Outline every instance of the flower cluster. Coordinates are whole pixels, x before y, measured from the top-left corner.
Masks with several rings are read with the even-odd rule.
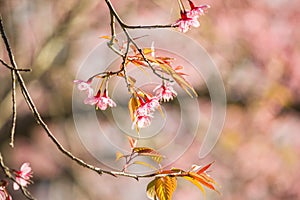
[[[32,176],[32,170],[29,163],[23,163],[21,166],[20,170],[12,170],[15,176],[15,181],[13,184],[13,189],[16,190],[17,190],[21,187],[25,187],[33,181],[30,180]],[[12,198],[7,189],[8,184],[10,184],[5,180],[0,180],[0,200],[12,200]]]
[[[87,97],[84,101],[85,104],[94,105],[96,106],[96,109],[105,110],[106,110],[108,106],[111,107],[115,107],[116,105],[116,104],[109,96],[108,98],[108,93],[106,89],[104,91],[102,95],[100,88],[95,96],[94,95],[94,91],[92,87],[91,88],[92,78],[91,78],[87,80],[89,81],[78,80],[74,80],[74,83],[77,84],[77,88],[81,91],[86,91],[87,93]]]
[[[23,163],[19,171],[15,171],[16,181],[17,182],[13,184],[13,188],[14,190],[18,190],[20,187],[21,186],[28,186],[26,185],[30,184],[30,179],[32,176],[32,170],[29,163]]]
[[[190,0],[189,0],[190,10],[186,10],[183,8],[181,8],[181,13],[180,11],[181,17],[181,18],[176,21],[174,25],[177,25],[179,30],[179,31],[184,33],[188,31],[191,27],[191,26],[195,27],[199,27],[200,25],[198,18],[205,13],[210,6],[209,5],[205,5],[195,6],[193,2]]]
[[[134,127],[141,128],[148,127],[151,123],[151,118],[153,118],[153,113],[159,106],[159,100],[156,96],[152,97],[150,97],[146,95],[143,96],[146,98],[141,98],[143,97],[139,96],[138,95],[139,105],[135,111],[134,114],[134,118],[132,126],[132,129],[134,129]]]
[[[137,105],[136,108],[133,108],[134,112],[133,113],[133,119],[132,130],[134,127],[139,128],[143,128],[147,127],[151,124],[151,120],[153,117],[153,113],[156,109],[160,107],[160,102],[167,102],[171,100],[173,100],[173,98],[177,96],[176,92],[169,83],[169,82],[165,83],[163,80],[163,84],[156,87],[153,91],[155,92],[155,96],[150,97],[150,95],[143,92],[141,93],[136,93],[137,97],[135,97],[136,101],[135,105]]]
[[[173,100],[173,98],[177,96],[177,93],[176,92],[170,84],[168,81],[167,83],[163,82],[163,84],[156,87],[153,91],[156,92],[156,96],[161,100],[159,101],[168,102],[171,100]]]
[[[132,125],[132,129],[137,128],[137,129],[142,128],[148,127],[151,123],[152,117],[153,119],[153,114],[156,109],[160,107],[160,102],[168,102],[178,95],[169,82],[163,80],[163,83],[155,88],[152,92],[155,92],[155,96],[152,96],[143,92],[134,92],[134,97],[132,98],[135,103],[131,110],[132,110],[131,117],[133,122]],[[94,91],[91,85],[93,77],[86,81],[80,80],[74,80],[74,82],[77,86],[78,90],[87,92],[87,96],[84,102],[85,104],[94,105],[96,106],[96,109],[105,110],[109,107],[116,107],[116,104],[108,95],[107,89],[105,88],[103,93],[101,93],[101,86],[96,95],[94,95]]]

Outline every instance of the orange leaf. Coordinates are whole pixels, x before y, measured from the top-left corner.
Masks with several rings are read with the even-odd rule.
[[[196,172],[196,173],[200,175],[202,173],[206,171],[214,162],[212,162],[202,168]]]
[[[166,176],[164,177],[156,178],[155,185],[155,192],[159,200],[171,200],[172,198],[172,196],[175,190],[177,185],[177,181],[175,177]]]
[[[188,172],[188,176],[198,181],[198,182],[211,189],[218,192],[218,190],[213,186],[215,185],[212,185],[217,183],[211,178],[204,173],[203,173],[200,175],[194,172]]]
[[[137,109],[139,105],[138,101],[135,95],[133,95],[130,99],[128,103],[128,107],[130,115],[130,116],[133,122],[135,119],[135,115],[134,117],[135,112]]]
[[[203,193],[205,199],[206,194],[205,190],[201,184],[195,179],[188,176],[184,176],[183,178],[189,181],[199,188],[202,193]]]
[[[139,156],[147,156],[152,158],[150,159],[152,159],[158,163],[160,163],[162,161],[163,157],[162,155],[153,149],[148,147],[135,147],[134,149],[133,147],[133,152],[138,153]]]

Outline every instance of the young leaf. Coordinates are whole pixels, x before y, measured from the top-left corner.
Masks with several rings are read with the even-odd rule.
[[[160,163],[162,161],[163,157],[162,155],[153,149],[148,147],[135,147],[134,149],[133,147],[133,152],[138,153],[139,156],[147,156],[154,160],[155,162]]]
[[[147,186],[146,193],[148,198],[152,200],[156,200],[158,198],[156,198],[157,196],[155,190],[155,185],[156,179],[152,180]]]
[[[156,178],[155,185],[155,190],[157,197],[161,200],[171,200],[172,198],[172,196],[176,188],[177,184],[177,179],[174,177],[166,176],[164,177]]]
[[[188,172],[188,176],[196,180],[200,183],[209,188],[217,192],[219,191],[214,187],[214,183],[215,184],[217,183],[211,178],[204,173],[200,174],[200,175],[194,172]]]
[[[130,137],[128,137],[128,138],[130,145],[131,149],[134,149],[137,143],[137,140],[134,139]]]
[[[125,157],[123,156],[125,155],[120,152],[116,152],[116,160],[117,162],[120,158]]]
[[[201,168],[197,171],[195,172],[200,175],[201,174],[205,172],[214,162],[212,162],[207,165]]]
[[[158,163],[162,163],[161,162],[163,158],[163,156],[162,155],[158,155],[150,153],[141,153],[138,155],[142,156],[146,156],[149,157],[154,161]]]
[[[200,190],[203,194],[204,198],[206,197],[206,193],[205,190],[201,184],[195,179],[188,176],[184,176],[183,178],[189,181],[199,188]]]
[[[133,147],[133,152],[140,153],[153,153],[160,154],[153,149],[148,147],[135,147],[134,149]]]
[[[128,107],[130,115],[130,116],[133,122],[135,120],[135,116],[134,114],[137,109],[139,105],[137,98],[136,98],[134,94],[130,99],[128,103]]]

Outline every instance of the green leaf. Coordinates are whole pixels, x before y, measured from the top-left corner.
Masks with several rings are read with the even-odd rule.
[[[155,183],[156,179],[152,180],[147,186],[146,193],[148,198],[152,200],[156,200],[157,195],[156,197],[155,187]]]

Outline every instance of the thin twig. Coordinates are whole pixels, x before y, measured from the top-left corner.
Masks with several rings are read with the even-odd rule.
[[[12,87],[12,124],[11,129],[10,140],[11,140],[9,144],[13,149],[14,146],[14,138],[16,127],[17,114],[16,97],[16,75],[14,70],[11,70]]]
[[[5,61],[0,58],[0,60],[1,64],[8,68],[8,69],[16,71],[30,72],[33,70],[28,68],[23,69],[19,68],[21,69],[16,69],[7,64]]]
[[[46,124],[40,114],[34,102],[31,97],[26,85],[20,72],[16,70],[16,77],[21,88],[21,91],[26,102],[28,106],[36,120],[37,124],[41,125],[47,135],[56,146],[61,153],[62,153],[81,166],[89,169],[101,175],[102,174],[107,174],[116,177],[118,176],[122,176],[136,179],[137,180],[140,178],[147,177],[151,177],[156,175],[155,173],[142,176],[134,174],[117,171],[114,171],[104,170],[100,168],[93,165],[89,164],[77,157],[73,155],[70,151],[66,150],[63,146],[56,138]],[[13,56],[10,45],[6,36],[3,25],[4,24],[0,23],[1,33],[3,40],[8,42],[4,42],[10,59],[14,58],[13,57]],[[16,66],[16,63],[13,64]]]
[[[105,0],[110,11],[111,15],[115,16],[110,18],[112,19],[110,20],[117,20],[122,29],[125,34],[127,38],[127,47],[132,43],[137,49],[138,51],[141,55],[144,60],[148,65],[155,75],[159,77],[161,79],[166,80],[170,82],[174,82],[173,81],[163,76],[158,73],[149,61],[144,54],[142,50],[137,44],[131,36],[128,31],[127,28],[130,29],[138,29],[149,28],[147,29],[154,28],[166,28],[177,27],[174,25],[159,25],[139,26],[130,26],[124,23],[117,13],[110,1],[111,0]],[[111,27],[112,33],[113,33],[115,22],[111,22]],[[129,50],[129,48],[127,48],[127,50],[125,53],[127,54]],[[124,63],[126,60],[124,55],[123,58]],[[112,34],[112,38],[114,37]]]
[[[15,72],[16,72],[14,69],[18,69],[17,68],[12,51],[9,45],[9,43],[8,39],[4,30],[4,27],[2,21],[2,17],[0,14],[0,31],[8,53],[9,54],[9,58],[13,69],[12,69],[11,70],[12,88],[12,121],[10,138],[11,138],[10,146],[13,147],[14,147],[14,137],[16,126],[17,113],[16,106],[16,76]]]

